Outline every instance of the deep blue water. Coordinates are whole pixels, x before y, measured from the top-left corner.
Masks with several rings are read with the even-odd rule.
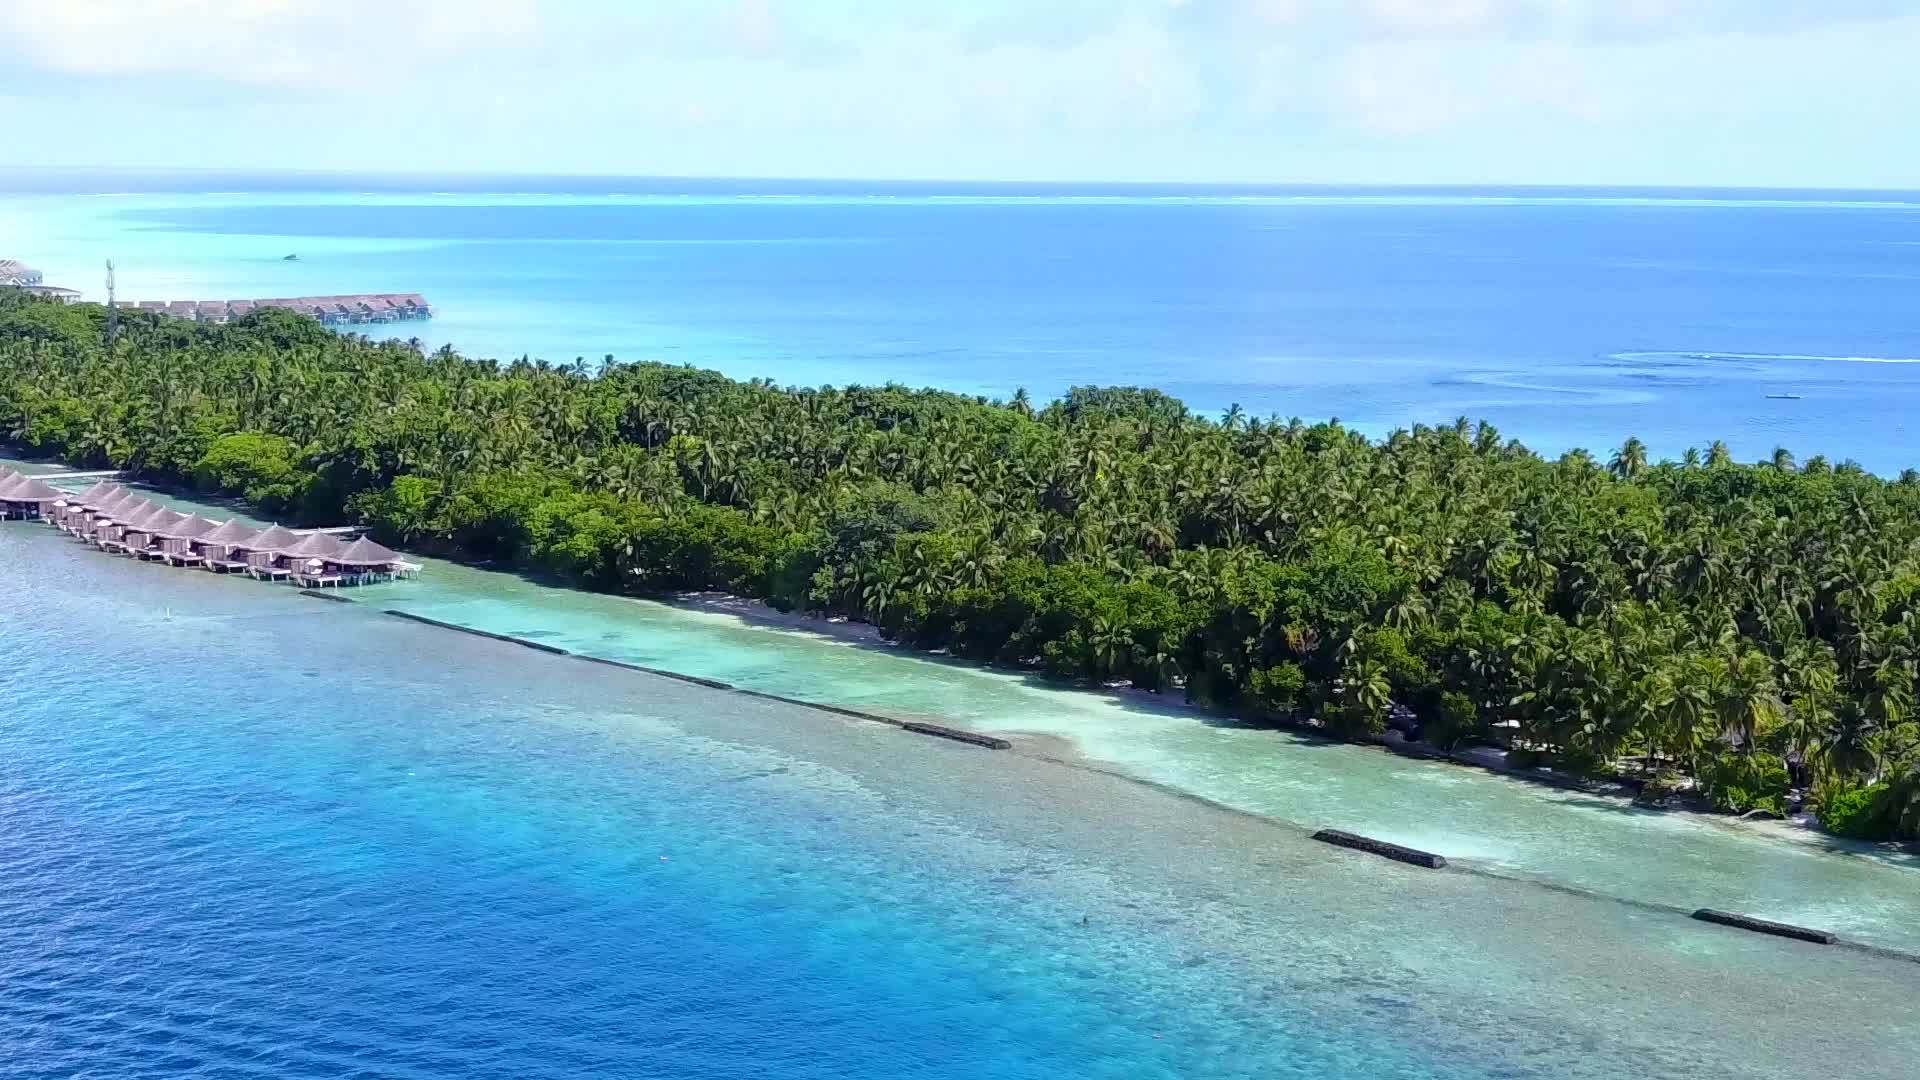
[[[1766,457],[1777,445],[1891,472],[1920,461],[1907,416],[1920,401],[1920,195],[1851,192],[1082,188],[796,182],[98,176],[63,180],[69,191],[150,193],[111,198],[19,194],[14,255],[59,271],[95,293],[100,259],[118,255],[123,298],[397,291],[425,292],[442,316],[399,331],[480,355],[673,359],[788,383],[907,382],[1005,397],[1022,385],[1042,400],[1078,383],[1159,387],[1209,412],[1237,402],[1255,415],[1339,417],[1372,433],[1469,415],[1549,452],[1582,445],[1603,455],[1633,434],[1666,456],[1722,438],[1743,458]]]
[[[1307,997],[1287,1002],[1195,965],[1188,945],[1127,931],[1111,902],[1050,887],[1077,870],[1056,854],[971,833],[906,794],[884,795],[827,763],[751,739],[752,725],[819,726],[821,718],[495,647],[204,575],[169,575],[86,551],[38,527],[9,522],[0,538],[0,700],[0,1055],[7,1076],[760,1077],[1357,1076],[1376,1066],[1413,1078],[1487,1076],[1484,1063],[1433,1062],[1357,1015],[1325,1025]],[[885,729],[852,726],[853,753],[874,757]]]
[[[317,604],[285,589],[108,558],[33,524],[0,524],[0,1061],[8,1077],[920,1077],[1374,1077],[1795,1076],[1845,1053],[1853,1077],[1897,1077],[1920,1045],[1910,1023],[1912,964],[1707,929],[1680,917],[1474,875],[1427,874],[1311,844],[1300,833],[1017,753],[997,754],[385,619],[370,607]]]
[[[918,829],[829,769],[759,747],[716,743],[667,724],[715,711],[713,697],[636,692],[619,678],[365,619],[208,578],[142,581],[144,568],[97,558],[12,523],[0,543],[5,580],[0,767],[0,1056],[6,1076],[756,1077],[1345,1076],[1363,1060],[1412,1076],[1476,1076],[1469,1067],[1423,1064],[1393,1040],[1349,1025],[1317,1032],[1307,1012],[1262,1014],[1245,1002],[1196,1000],[1193,974],[1140,945],[1081,927],[1086,911],[968,866],[965,835],[930,848],[890,836]],[[105,587],[94,606],[71,601]]]

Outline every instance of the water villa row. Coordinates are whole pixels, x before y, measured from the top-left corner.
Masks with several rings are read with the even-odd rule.
[[[204,323],[222,324],[261,308],[278,308],[295,311],[329,325],[390,322],[429,319],[433,311],[421,295],[410,293],[384,293],[352,295],[212,301],[174,301],[118,302],[118,307]]]
[[[419,293],[381,293],[345,295],[206,301],[116,301],[115,307],[205,323],[222,324],[261,308],[277,308],[295,311],[329,325],[377,323],[431,319],[433,310]],[[14,260],[0,258],[0,288],[11,288],[68,303],[77,303],[82,295],[79,291],[45,285],[41,271]]]
[[[103,550],[183,567],[197,567],[221,573],[243,573],[265,581],[290,581],[308,589],[365,584],[416,575],[421,568],[400,558],[399,554],[364,537],[347,541],[332,530],[295,531],[278,525],[259,528],[233,519],[224,523],[164,507],[120,485],[103,481],[78,494],[65,492],[37,478],[0,467],[0,509],[7,518],[43,520]]]

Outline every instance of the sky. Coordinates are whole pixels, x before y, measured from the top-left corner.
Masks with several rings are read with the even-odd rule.
[[[1585,184],[1920,188],[1920,0],[0,0],[0,166],[159,168],[1256,183]]]

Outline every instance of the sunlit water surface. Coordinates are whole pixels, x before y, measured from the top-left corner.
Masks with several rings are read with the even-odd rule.
[[[1879,192],[1098,188],[605,179],[396,182],[378,177],[306,178],[231,175],[204,183],[90,172],[0,196],[0,250],[100,299],[105,258],[116,259],[121,299],[166,301],[400,291],[424,293],[440,312],[432,322],[363,328],[493,357],[662,359],[793,384],[902,382],[1005,397],[1023,385],[1041,400],[1083,384],[1156,386],[1210,413],[1239,402],[1251,415],[1337,416],[1371,434],[1469,415],[1549,453],[1580,445],[1603,455],[1636,434],[1661,456],[1722,439],[1745,461],[1782,446],[1891,473],[1920,463],[1912,417],[1920,406],[1920,325],[1908,317],[1920,278],[1920,194]]]
[[[0,536],[0,1047],[12,1076],[223,1076],[1331,1077],[1800,1076],[1843,1060],[1851,1077],[1908,1077],[1920,1037],[1909,1020],[1916,966],[1849,949],[1821,949],[1702,926],[1670,913],[1466,873],[1418,871],[1313,845],[1299,831],[1018,751],[997,753],[467,637],[249,582],[107,558],[36,524],[4,523]],[[703,649],[714,672],[816,692],[876,684],[918,670],[923,682],[894,692],[925,710],[1055,702],[1078,724],[1129,723],[1170,757],[1185,738],[1236,737],[1187,720],[1121,711],[1003,680],[649,606],[574,597],[596,637],[623,625],[634,656],[684,665]],[[414,602],[475,606],[480,579],[436,565]],[[1359,754],[1318,777],[1329,813],[1364,801],[1336,779],[1389,763]],[[1267,742],[1268,767],[1346,752]],[[1540,800],[1535,817],[1577,823],[1587,811]],[[1708,854],[1738,859],[1746,844],[1707,830]],[[1807,865],[1841,875],[1856,862],[1806,854]],[[405,604],[402,588],[365,600]]]

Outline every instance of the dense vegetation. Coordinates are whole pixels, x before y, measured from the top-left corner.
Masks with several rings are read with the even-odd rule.
[[[1021,393],[1005,403],[895,387],[798,390],[661,365],[501,364],[337,335],[289,314],[265,311],[220,328],[126,314],[110,347],[100,308],[0,299],[0,434],[38,451],[243,495],[277,512],[311,520],[357,516],[396,542],[524,567],[594,589],[639,592],[716,589],[869,620],[903,643],[1074,680],[1124,682],[1264,720],[1306,722],[1347,737],[1379,733],[1401,706],[1440,744],[1497,736],[1559,768],[1594,774],[1623,769],[1668,789],[1688,775],[1722,809],[1781,811],[1792,778],[1809,783],[1833,828],[1864,838],[1914,834],[1920,823],[1920,731],[1913,714],[1920,646],[1920,476],[1891,482],[1816,458],[1737,465],[1720,445],[1658,465],[1631,439],[1604,465],[1580,451],[1546,461],[1481,424],[1401,431],[1376,444],[1334,423],[1200,417],[1150,389],[1081,389],[1037,411]]]

